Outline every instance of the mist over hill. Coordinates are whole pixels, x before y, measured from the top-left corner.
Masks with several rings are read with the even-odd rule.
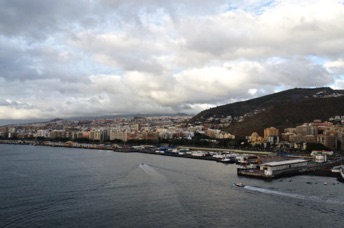
[[[61,121],[79,121],[86,120],[107,119],[124,118],[139,117],[143,117],[164,116],[189,116],[191,117],[192,115],[184,113],[149,113],[151,114],[143,113],[125,113],[127,114],[108,115],[86,116],[79,116],[64,118],[60,118],[50,119],[46,118],[28,119],[0,119],[0,126],[15,125],[21,125],[37,123],[45,123]]]
[[[208,123],[219,124],[224,130],[236,135],[244,136],[249,135],[253,132],[257,132],[262,135],[264,128],[271,127],[275,127],[281,130],[285,128],[292,127],[308,122],[312,122],[316,118],[325,121],[331,117],[344,115],[344,90],[334,90],[328,87],[321,88],[298,88],[287,90],[245,101],[228,104],[205,110],[195,116],[191,120],[192,123]]]

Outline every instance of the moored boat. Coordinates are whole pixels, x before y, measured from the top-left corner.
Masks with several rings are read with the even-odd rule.
[[[343,182],[344,182],[344,165],[338,165],[340,166],[336,166],[331,169],[331,172],[335,173],[339,173],[338,178],[337,177],[338,181]]]
[[[220,160],[220,162],[225,163],[235,163],[236,159],[235,155],[228,155],[224,157]]]
[[[340,168],[340,173],[343,181],[344,179],[344,166],[343,164]]]

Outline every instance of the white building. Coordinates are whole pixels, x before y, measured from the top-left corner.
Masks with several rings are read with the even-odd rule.
[[[307,166],[307,160],[301,159],[295,159],[291,160],[279,161],[264,163],[260,165],[260,170],[263,170],[266,177],[272,177],[278,174],[290,171],[295,171]]]

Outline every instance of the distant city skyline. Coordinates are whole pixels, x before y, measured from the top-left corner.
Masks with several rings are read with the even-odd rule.
[[[329,86],[334,89],[344,89],[344,22],[344,0],[257,0],[173,1],[159,0],[137,1],[132,0],[66,1],[46,1],[32,0],[22,1],[2,0],[0,6],[0,120],[71,118],[69,117],[113,115],[127,113],[181,113],[195,114],[207,108],[253,98],[296,87],[308,88]]]

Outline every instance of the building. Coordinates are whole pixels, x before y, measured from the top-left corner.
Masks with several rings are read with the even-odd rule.
[[[40,137],[47,138],[47,134],[48,136],[47,131],[48,130],[38,130],[36,134],[37,137]]]
[[[124,142],[126,142],[128,139],[128,135],[127,131],[117,131],[111,130],[110,133],[110,139],[111,141],[116,140],[120,140]]]
[[[93,130],[89,132],[89,138],[90,140],[94,140],[101,141],[103,139],[102,135],[102,131],[98,130]]]
[[[264,141],[263,137],[259,136],[260,135],[256,132],[253,132],[250,137],[250,143],[253,145],[259,144],[259,145],[263,143]]]
[[[336,150],[337,148],[337,137],[333,135],[318,135],[317,138],[317,142],[324,145],[326,147],[332,150]]]
[[[296,134],[304,136],[310,135],[315,136],[318,134],[318,127],[316,126],[304,124],[305,125],[300,126],[297,126],[296,129]]]
[[[338,138],[337,136],[339,147],[339,149],[342,151],[344,151],[344,133],[343,132],[339,132],[341,133],[338,133]]]
[[[279,136],[279,130],[273,127],[268,128],[264,129],[264,139],[266,140],[271,136]]]
[[[265,163],[260,165],[260,170],[264,171],[264,176],[267,177],[273,177],[291,172],[297,172],[303,168],[307,167],[307,160],[301,159],[294,159],[292,160],[278,161]]]
[[[264,129],[264,139],[265,141],[269,141],[270,138],[271,140],[271,137],[279,137],[279,130],[273,127],[268,128]]]
[[[66,138],[66,134],[65,130],[53,130],[50,134],[50,138],[52,139],[65,138]]]

